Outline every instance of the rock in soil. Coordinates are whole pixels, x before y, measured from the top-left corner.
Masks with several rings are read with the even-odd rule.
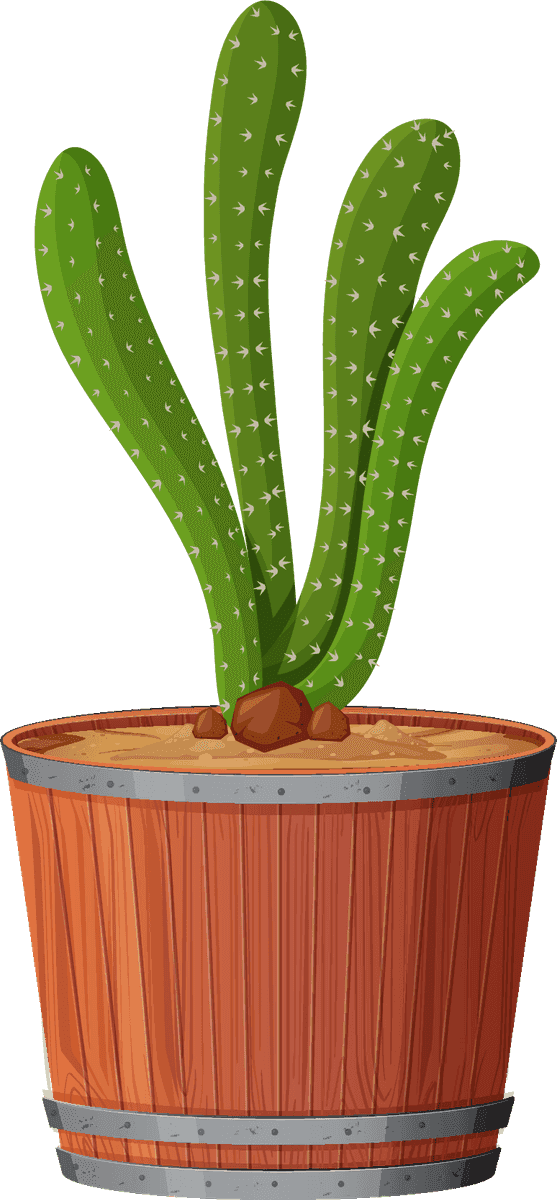
[[[286,746],[306,739],[308,724],[312,715],[312,710],[304,693],[293,686],[282,682],[276,682],[239,698],[236,703],[230,728],[236,740],[250,747],[264,752]]]
[[[336,741],[340,742],[350,735],[350,726],[348,717],[338,708],[330,702],[324,702],[316,707],[308,724],[307,737],[312,740]]]
[[[214,708],[209,707],[202,710],[198,715],[192,731],[195,738],[210,739],[222,739],[228,732],[228,727],[221,713],[217,712]]]

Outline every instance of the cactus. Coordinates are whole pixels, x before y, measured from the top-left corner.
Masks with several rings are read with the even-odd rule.
[[[281,4],[265,3],[244,12],[230,30],[218,60],[210,108],[205,171],[205,253],[209,309],[226,428],[242,512],[252,575],[267,585],[255,594],[266,682],[274,680],[293,619],[296,602],[288,514],[281,461],[273,377],[268,292],[270,238],[279,183],[298,120],[305,87],[305,52],[299,27]],[[276,648],[269,664],[266,653],[272,643]]]
[[[224,712],[233,706],[239,694],[261,683],[262,669],[251,574],[242,570],[245,546],[234,504],[210,446],[157,335],[142,298],[129,258],[117,205],[107,175],[97,158],[78,147],[63,151],[47,173],[39,197],[36,223],[38,272],[47,315],[64,356],[87,393],[157,497],[186,548],[203,589],[213,631],[219,696]]]
[[[348,600],[343,612],[343,623],[324,658],[303,685],[315,706],[334,695],[337,707],[347,703],[360,691],[376,664],[388,630],[405,554],[420,472],[426,447],[443,396],[463,354],[492,314],[538,272],[539,262],[534,252],[522,244],[497,241],[480,244],[458,255],[435,278],[423,294],[407,323],[390,368],[375,429],[364,492],[363,515]]]
[[[305,81],[305,56],[300,29],[283,6],[267,2],[248,8],[233,25],[220,55],[211,101],[205,179],[207,292],[222,404],[242,515],[238,514],[208,440],[153,327],[133,273],[112,188],[100,161],[79,147],[62,152],[47,173],[37,206],[37,262],[42,294],[53,332],[72,370],[173,523],[203,588],[213,634],[219,701],[229,716],[239,696],[280,680],[300,687],[313,707],[328,700],[341,707],[355,698],[377,663],[396,599],[424,454],[439,406],[460,359],[491,314],[538,272],[536,253],[519,243],[486,242],[458,255],[434,278],[413,308],[424,260],[454,193],[460,167],[455,134],[442,121],[418,120],[395,127],[369,151],[351,181],[335,227],[325,286],[323,354],[325,450],[321,507],[309,571],[297,603],[274,393],[268,306],[269,243],[279,181],[300,113]]]
[[[280,668],[282,677],[295,684],[315,665],[315,644],[324,656],[335,637],[349,596],[363,506],[365,476],[370,452],[370,441],[392,357],[412,308],[421,267],[454,193],[459,173],[459,152],[455,137],[441,121],[422,120],[398,126],[381,139],[363,160],[349,186],[337,220],[328,265],[325,300],[323,346],[325,449],[321,510],[308,575],[297,606],[296,624]]]

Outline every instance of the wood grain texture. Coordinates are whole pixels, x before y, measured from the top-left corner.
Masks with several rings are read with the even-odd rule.
[[[174,803],[59,793],[9,781],[54,1095],[54,1099],[122,1110],[123,1131],[126,1110],[213,1115],[353,1115],[454,1107],[497,1100],[503,1096],[548,781],[498,792],[410,801],[308,805],[257,805]],[[317,1147],[174,1145],[60,1133],[61,1147],[78,1153],[123,1161],[181,1166],[292,1169],[388,1165],[439,1160],[485,1152],[497,1144],[497,1131],[465,1137],[398,1143]]]

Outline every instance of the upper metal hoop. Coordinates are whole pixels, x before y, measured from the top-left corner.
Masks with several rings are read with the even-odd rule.
[[[250,804],[301,804],[383,802],[483,793],[535,782],[547,778],[555,744],[522,757],[451,767],[423,767],[405,771],[282,775],[196,773],[167,770],[126,769],[43,759],[20,752],[2,743],[9,776],[32,787],[52,788],[56,791],[163,801]]]
[[[515,1097],[511,1095],[499,1101],[481,1105],[423,1112],[376,1115],[317,1117],[241,1117],[178,1115],[114,1110],[67,1103],[44,1098],[43,1102],[50,1126],[64,1131],[108,1137],[161,1142],[243,1145],[327,1145],[405,1141],[461,1136],[503,1128],[508,1125]]]

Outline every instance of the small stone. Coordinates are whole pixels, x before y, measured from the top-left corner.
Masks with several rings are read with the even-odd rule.
[[[193,735],[195,738],[216,739],[220,739],[226,736],[228,729],[227,725],[221,713],[212,707],[207,707],[199,713],[193,727]]]
[[[348,717],[338,708],[330,702],[326,702],[317,706],[308,725],[307,737],[312,740],[337,741],[342,741],[350,735],[350,726]]]
[[[312,710],[304,693],[291,685],[281,682],[276,682],[239,698],[236,703],[231,724],[231,728],[236,740],[243,744],[264,752],[277,749],[306,739],[308,723],[312,715]]]

